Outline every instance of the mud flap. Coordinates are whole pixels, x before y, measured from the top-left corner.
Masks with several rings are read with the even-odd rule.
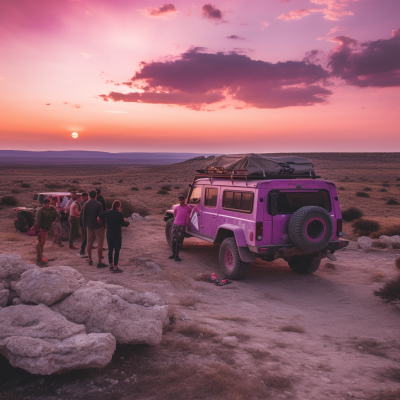
[[[337,261],[337,258],[331,253],[327,250],[325,252],[326,257],[330,260],[333,261]]]
[[[238,247],[239,254],[242,261],[245,262],[249,263],[257,261],[255,257],[249,249],[248,247]]]

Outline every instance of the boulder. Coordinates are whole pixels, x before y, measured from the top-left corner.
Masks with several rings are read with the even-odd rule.
[[[364,249],[369,249],[372,245],[373,242],[371,238],[367,236],[363,236],[359,238],[358,239],[358,244],[361,249],[366,250]]]
[[[91,368],[98,368],[103,367],[109,363],[115,350],[116,345],[115,338],[110,334],[86,334],[84,326],[73,323],[41,303],[35,306],[23,305],[18,305],[0,310],[0,351],[10,362],[12,366],[22,368],[33,374],[47,375],[64,372],[74,369]]]
[[[236,347],[238,344],[238,340],[236,336],[226,336],[228,337],[224,337],[221,342],[224,346],[234,348],[232,347]]]
[[[147,272],[159,274],[162,273],[162,270],[156,263],[152,262],[146,262],[146,268]]]
[[[15,289],[22,302],[27,303],[31,303],[51,305],[65,298],[81,286],[84,282],[84,278],[76,269],[66,266],[59,266],[57,267],[49,267],[27,271],[22,274],[20,281],[15,284]]]
[[[22,304],[22,303],[19,297],[17,297],[12,300],[12,305],[17,305]]]
[[[400,243],[400,237],[399,235],[391,236],[381,235],[383,236],[380,236],[379,240],[389,246],[393,245],[394,244]]]
[[[163,329],[168,323],[168,308],[158,296],[152,293],[138,293],[120,286],[108,284],[100,281],[90,281],[59,303],[53,305],[52,309],[64,316],[70,321],[80,324],[84,324],[88,333],[109,332],[115,337],[118,343],[129,344],[143,344],[155,345],[160,343]]]
[[[22,260],[19,254],[0,254],[0,280],[7,289],[10,284],[10,282],[19,280],[22,274],[26,271],[30,270],[39,269],[39,267],[35,264],[30,264]]]
[[[8,303],[9,297],[9,290],[7,289],[1,289],[0,292],[0,307],[6,307]]]
[[[142,221],[143,219],[138,213],[134,213],[131,215],[131,219],[134,221]]]

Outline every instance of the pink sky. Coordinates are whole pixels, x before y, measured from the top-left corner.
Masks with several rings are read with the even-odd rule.
[[[0,149],[46,150],[159,151],[222,153],[295,151],[400,151],[400,0],[276,0],[234,1],[214,3],[180,1],[166,2],[130,0],[14,0],[3,2],[0,17]],[[79,132],[79,139],[71,139],[71,132]]]

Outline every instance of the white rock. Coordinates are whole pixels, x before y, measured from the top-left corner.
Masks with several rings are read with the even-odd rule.
[[[378,239],[382,242],[388,245],[388,246],[391,245],[395,244],[400,243],[400,235],[390,236],[383,235]]]
[[[29,264],[25,261],[22,261],[19,254],[0,254],[0,281],[5,281],[7,282],[19,280],[22,274],[26,271],[34,269],[40,269],[37,265],[33,264]]]
[[[0,307],[6,307],[8,303],[9,295],[9,290],[7,289],[4,289],[0,290]]]
[[[153,345],[160,343],[162,336],[163,327],[168,326],[168,308],[157,295],[150,293],[137,293],[117,285],[112,285],[99,281],[90,281],[61,302],[53,305],[52,309],[58,312],[71,321],[85,325],[87,332],[109,332],[115,337],[118,343],[133,344],[143,343]]]
[[[116,345],[115,338],[110,334],[86,334],[84,326],[73,323],[42,304],[36,306],[20,305],[0,309],[0,353],[9,359],[11,365],[24,369],[33,374],[49,375],[55,373],[65,372],[73,369],[88,368],[98,368],[107,365],[110,361]]]
[[[182,320],[186,320],[190,319],[189,315],[183,312],[180,312],[180,319]]]
[[[60,266],[58,267],[49,267],[27,271],[22,274],[20,281],[15,284],[15,289],[23,303],[32,303],[50,305],[63,299],[81,286],[84,282],[84,278],[76,269],[66,266]]]
[[[145,216],[143,219],[147,221],[152,221],[153,219],[153,217],[149,216]]]
[[[131,217],[132,220],[135,221],[141,221],[144,219],[137,213],[133,213]]]
[[[146,270],[149,272],[154,273],[158,273],[156,274],[162,273],[162,270],[156,263],[152,262],[146,262]]]
[[[358,239],[358,244],[360,248],[364,250],[370,248],[372,246],[372,242],[373,243],[371,238],[367,236],[363,236],[359,238]]]
[[[224,337],[221,342],[224,346],[234,348],[232,347],[236,347],[238,344],[238,340],[236,336],[226,336],[228,337]]]

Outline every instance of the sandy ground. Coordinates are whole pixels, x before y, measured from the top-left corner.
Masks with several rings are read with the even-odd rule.
[[[150,185],[158,190],[163,180],[182,187],[171,192],[181,191],[199,162],[195,161],[158,169],[149,169],[145,177],[141,169],[116,169],[103,176],[117,196],[127,193],[133,183],[139,186],[140,192],[126,196],[148,206],[153,220],[132,223],[124,232],[120,266],[125,271],[122,275],[88,266],[85,260],[77,257],[77,251],[47,243],[44,251],[48,258],[57,258],[47,265],[68,265],[76,268],[89,280],[99,280],[122,285],[134,290],[157,292],[170,307],[172,323],[166,332],[160,346],[119,346],[110,365],[102,370],[76,371],[61,376],[35,377],[12,367],[0,356],[0,399],[67,399],[80,398],[113,399],[267,399],[336,399],[366,398],[387,399],[391,390],[400,390],[400,343],[398,336],[400,325],[399,307],[381,302],[372,292],[399,274],[393,263],[400,250],[376,249],[368,253],[356,248],[354,241],[349,248],[336,253],[338,260],[332,264],[323,261],[319,270],[311,276],[296,275],[282,259],[271,263],[260,261],[253,264],[249,278],[223,287],[194,280],[195,275],[204,272],[215,272],[221,276],[218,264],[218,247],[194,238],[185,239],[181,264],[168,259],[170,252],[165,239],[161,208],[173,204],[172,195],[162,196],[142,190],[142,186]],[[359,175],[333,167],[334,159],[321,174],[324,178],[347,181],[336,185],[346,187],[340,194],[342,209],[355,204],[385,225],[397,221],[399,209],[382,205],[381,193],[377,191],[385,180],[390,181],[389,194],[393,197],[400,192],[395,180],[399,169],[392,170],[392,161],[382,170],[364,167],[360,174],[370,182],[361,184]],[[20,253],[23,259],[34,262],[34,238],[14,232],[11,208],[1,209],[0,253]],[[39,178],[40,170],[14,169],[8,169],[7,180],[0,188],[4,195],[13,181],[20,179],[40,184],[39,179],[51,181],[48,176]],[[354,193],[367,185],[374,189],[370,199],[356,199]],[[236,336],[239,341],[235,348],[226,347],[221,343],[225,336]],[[146,269],[146,261],[153,261],[160,266],[162,273],[154,273]],[[71,170],[63,169],[67,181],[71,182]],[[125,183],[117,184],[116,175],[122,173]],[[92,171],[85,180],[91,182],[95,179]],[[143,181],[138,183],[138,175]]]

